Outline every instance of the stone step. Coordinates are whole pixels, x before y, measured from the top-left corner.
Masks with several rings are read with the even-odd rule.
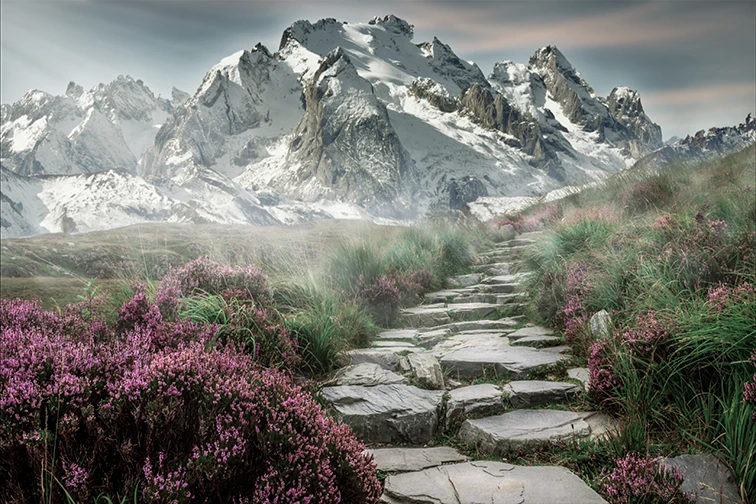
[[[476,417],[497,415],[505,411],[504,395],[502,389],[492,384],[479,384],[454,389],[448,392],[448,398],[446,404],[445,427],[447,429],[455,424],[471,416],[478,416]]]
[[[404,327],[419,328],[430,327],[434,327],[445,324],[450,323],[451,319],[445,306],[433,305],[423,305],[419,306],[400,310],[400,318],[399,323]]]
[[[510,273],[511,266],[510,263],[504,262],[495,262],[497,263],[482,264],[473,266],[473,271],[490,275],[505,275]]]
[[[451,289],[449,290],[445,290],[428,293],[424,295],[424,304],[446,303],[458,297],[465,295],[469,295],[472,291],[463,292],[467,289]]]
[[[509,335],[511,339],[518,339],[526,337],[535,336],[554,336],[554,331],[548,328],[540,326],[527,326],[517,330]]]
[[[343,352],[338,356],[338,363],[343,366],[370,363],[376,364],[389,371],[396,371],[399,367],[402,354],[420,350],[415,348],[407,347],[386,347],[382,348],[376,348],[356,349]]]
[[[503,245],[510,248],[527,246],[537,244],[536,240],[528,238],[524,238],[521,236],[520,238],[516,238],[503,243]]]
[[[452,320],[456,321],[469,320],[477,320],[489,318],[498,318],[497,311],[500,307],[500,306],[494,303],[449,303],[446,308],[448,313]]]
[[[525,297],[521,294],[517,293],[510,293],[506,294],[495,294],[495,303],[501,305],[516,303],[521,303],[525,301]]]
[[[533,449],[546,444],[562,441],[567,441],[590,435],[591,429],[588,423],[577,413],[570,411],[540,409],[516,410],[496,416],[477,419],[467,419],[462,425],[457,437],[464,443],[476,446],[482,453],[497,454],[504,454],[517,449]]]
[[[407,378],[386,369],[377,364],[371,363],[362,363],[360,364],[347,366],[337,371],[333,379],[329,383],[336,386],[345,386],[349,385],[356,386],[371,386],[397,384],[407,384]]]
[[[497,294],[477,293],[476,294],[472,294],[460,296],[454,299],[454,303],[480,303],[497,304]]]
[[[448,278],[447,283],[450,288],[461,288],[468,287],[475,284],[479,283],[483,276],[482,274],[478,273],[472,273],[474,274],[462,275]]]
[[[542,348],[548,346],[554,346],[561,341],[561,338],[556,336],[540,335],[536,335],[532,336],[528,336],[515,339],[511,342],[511,346],[521,346],[535,348]]]
[[[495,376],[503,378],[522,379],[539,367],[552,365],[565,361],[569,361],[570,357],[562,354],[553,353],[526,347],[499,346],[499,347],[464,348],[446,353],[440,360],[441,367],[448,376],[456,380],[470,380],[487,376]]]
[[[420,333],[426,333],[431,331],[435,331],[447,329],[453,333],[457,333],[465,331],[478,330],[482,330],[487,331],[503,329],[513,330],[519,324],[519,320],[514,320],[510,318],[504,318],[497,320],[475,320],[454,322],[431,328],[424,329],[420,329]]]
[[[384,504],[587,504],[607,504],[605,500],[578,477],[566,468],[553,466],[516,466],[502,462],[486,461],[474,461],[433,467],[419,471],[388,475],[385,481],[384,490],[380,502]]]
[[[494,284],[484,285],[480,286],[480,292],[484,293],[507,294],[515,293],[519,285],[518,283],[503,283],[499,284]]]
[[[568,401],[582,393],[582,388],[572,383],[564,382],[556,382],[536,380],[530,380],[526,381],[513,381],[505,385],[502,390],[508,397],[509,402],[513,407],[520,408],[527,408],[539,405],[555,404]]]
[[[470,459],[466,456],[461,454],[453,448],[444,446],[424,448],[411,448],[403,447],[381,448],[366,450],[367,454],[372,454],[378,470],[385,473],[396,473],[416,471],[445,464],[463,462]]]
[[[480,282],[485,285],[508,284],[518,284],[525,278],[519,274],[508,274],[506,275],[498,275],[490,277],[485,278]]]
[[[409,385],[394,384],[369,387],[353,386],[322,387],[321,393],[324,400],[333,410],[336,416],[349,426],[361,440],[367,443],[418,444],[425,444],[431,441],[436,433],[439,421],[439,414],[443,400],[443,392],[425,390]]]

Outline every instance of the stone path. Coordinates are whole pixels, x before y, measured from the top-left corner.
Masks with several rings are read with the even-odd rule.
[[[580,395],[587,384],[587,370],[577,368],[569,370],[569,377],[583,384],[528,379],[531,373],[546,366],[569,363],[569,350],[550,329],[525,324],[521,312],[523,296],[517,289],[528,273],[517,272],[522,253],[534,245],[538,232],[499,244],[492,250],[479,255],[484,264],[476,265],[472,274],[451,278],[449,289],[425,295],[425,303],[402,311],[401,328],[379,333],[372,348],[353,350],[342,355],[344,366],[322,390],[323,399],[344,422],[368,445],[381,445],[371,450],[379,470],[387,474],[382,502],[388,504],[430,503],[471,504],[605,503],[603,499],[566,468],[546,466],[521,467],[499,462],[469,460],[451,447],[425,447],[439,434],[455,434],[461,442],[476,447],[480,453],[494,455],[535,448],[549,443],[603,435],[612,422],[607,416],[591,412],[576,412],[553,409],[533,409],[570,400]],[[507,380],[514,380],[501,386],[488,382]]]

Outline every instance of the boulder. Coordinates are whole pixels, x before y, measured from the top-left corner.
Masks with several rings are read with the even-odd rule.
[[[438,426],[439,414],[443,399],[443,392],[425,390],[412,386],[396,384],[392,385],[378,385],[373,387],[347,386],[324,387],[321,392],[326,403],[332,407],[337,417],[349,426],[361,440],[367,443],[392,443],[423,444],[430,442],[435,434]]]
[[[690,494],[695,498],[692,502],[701,503],[741,504],[737,483],[730,470],[712,454],[699,454],[693,455],[687,454],[676,457],[664,459],[663,464],[667,467],[674,468],[680,472],[684,478],[681,488],[683,492]]]
[[[532,371],[542,366],[553,365],[559,362],[569,360],[569,356],[541,351],[526,347],[517,347],[503,346],[501,347],[464,348],[449,353],[443,356],[440,361],[442,369],[455,379],[472,379],[481,378],[490,374],[500,377],[507,377],[517,379],[525,378]]]
[[[448,278],[447,283],[450,287],[455,288],[462,288],[471,286],[480,282],[484,275],[477,273],[472,273],[474,274],[462,275]]]
[[[500,388],[492,384],[478,384],[454,389],[448,392],[448,398],[446,406],[446,424],[447,428],[455,423],[464,419],[470,416],[485,416],[496,415],[504,412],[505,408],[502,391]]]
[[[613,327],[610,315],[606,310],[601,310],[593,315],[590,320],[590,328],[592,336],[597,340],[604,339],[608,339],[611,335],[612,327]]]
[[[415,353],[407,355],[407,359],[413,374],[422,387],[437,390],[444,390],[444,380],[440,365],[436,358],[432,354],[426,353]]]

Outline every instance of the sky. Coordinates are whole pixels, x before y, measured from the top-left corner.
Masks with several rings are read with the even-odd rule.
[[[173,86],[193,94],[207,71],[223,57],[261,42],[273,51],[277,50],[283,30],[297,20],[333,17],[340,21],[366,22],[376,15],[394,14],[414,25],[416,44],[437,37],[465,60],[476,62],[487,76],[496,61],[509,60],[525,63],[539,47],[555,44],[600,96],[607,96],[613,87],[623,85],[640,91],[646,113],[662,127],[664,137],[681,136],[714,126],[736,125],[749,113],[756,113],[756,0],[593,1],[589,0],[452,1],[426,0],[381,1],[351,0],[330,1],[314,0],[149,0],[3,0],[0,4],[0,91],[2,103],[11,103],[33,88],[61,95],[70,80],[89,88],[123,74],[142,80],[156,93],[168,97]]]

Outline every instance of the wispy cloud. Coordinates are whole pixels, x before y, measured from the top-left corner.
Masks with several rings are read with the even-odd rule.
[[[706,103],[721,103],[725,101],[736,101],[749,100],[756,101],[756,82],[737,82],[706,85],[693,88],[671,89],[644,93],[642,100],[644,104],[653,105],[676,106],[695,106]]]

